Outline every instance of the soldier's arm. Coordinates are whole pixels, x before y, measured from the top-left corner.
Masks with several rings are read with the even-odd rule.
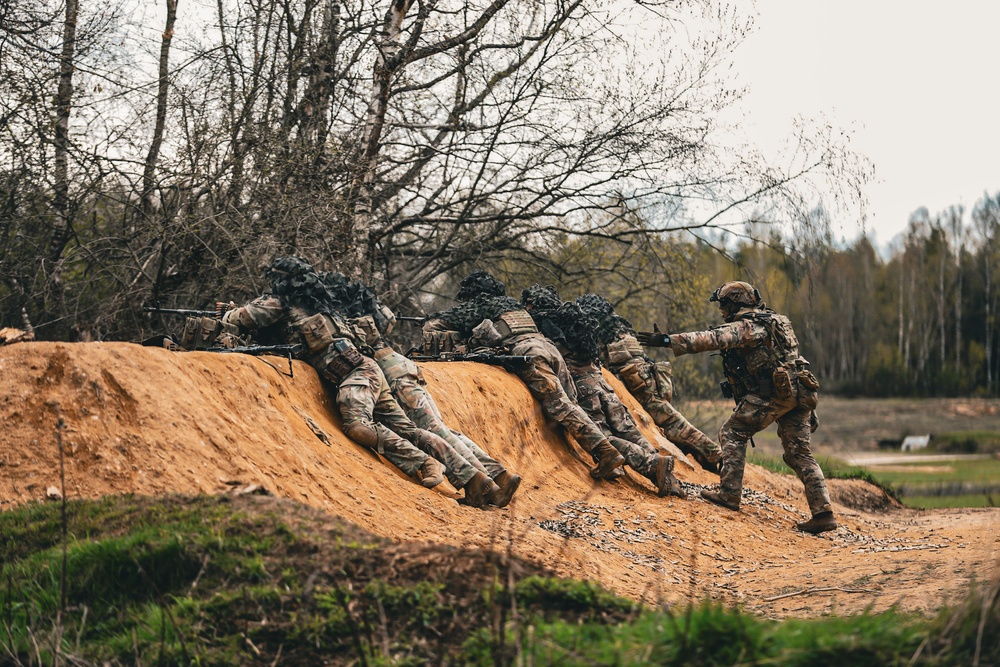
[[[269,296],[261,296],[243,306],[227,311],[223,316],[223,322],[236,325],[245,331],[253,331],[267,327],[280,321],[286,314],[285,309],[277,297]]]
[[[752,346],[768,338],[768,332],[763,326],[748,320],[742,320],[704,331],[675,334],[669,335],[670,347],[676,356],[688,354]]]
[[[459,329],[447,323],[444,319],[438,317],[434,317],[427,320],[422,326],[422,330],[426,333],[457,331]]]

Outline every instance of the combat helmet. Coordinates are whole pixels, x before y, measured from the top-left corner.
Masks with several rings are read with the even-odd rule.
[[[555,288],[550,285],[546,286],[542,286],[538,284],[534,284],[529,287],[522,290],[521,299],[521,303],[528,309],[545,311],[558,309],[562,302]]]
[[[720,302],[720,305],[731,304],[739,304],[753,307],[761,305],[761,296],[758,290],[748,283],[741,281],[732,281],[724,284],[715,290],[710,298],[710,302]]]
[[[459,290],[455,297],[459,301],[468,301],[480,295],[493,296],[506,296],[505,284],[486,271],[477,270],[461,281]]]

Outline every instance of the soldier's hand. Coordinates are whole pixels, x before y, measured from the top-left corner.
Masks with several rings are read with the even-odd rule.
[[[652,331],[654,332],[637,332],[636,338],[643,346],[658,347],[670,347],[670,339],[669,335],[661,333],[657,330]],[[655,324],[653,329],[657,329]]]

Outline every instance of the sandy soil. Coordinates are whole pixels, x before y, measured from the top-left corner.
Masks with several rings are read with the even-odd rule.
[[[833,480],[831,487],[842,528],[819,537],[797,533],[792,525],[807,515],[799,481],[755,467],[748,469],[744,509],[736,514],[692,497],[717,478],[689,465],[677,468],[693,499],[657,499],[649,482],[634,475],[616,483],[592,482],[579,450],[550,425],[519,380],[500,369],[468,363],[427,363],[422,368],[446,417],[525,479],[510,508],[485,511],[462,507],[445,493],[425,490],[341,435],[331,401],[312,370],[297,361],[290,379],[286,360],[206,353],[175,353],[123,343],[24,343],[0,348],[0,372],[5,381],[0,401],[0,510],[45,498],[48,487],[59,486],[58,433],[64,446],[67,495],[72,498],[117,493],[217,493],[241,484],[260,484],[276,494],[326,510],[394,540],[416,540],[508,550],[568,576],[594,579],[620,594],[651,603],[710,597],[736,602],[766,616],[808,616],[878,610],[897,603],[905,610],[932,610],[965,594],[970,581],[989,579],[1000,566],[1000,509],[904,510],[863,482]],[[614,380],[615,387],[652,436],[648,418]]]

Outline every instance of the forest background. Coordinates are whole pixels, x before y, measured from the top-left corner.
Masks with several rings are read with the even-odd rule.
[[[132,340],[179,323],[149,318],[142,305],[203,308],[222,298],[240,301],[265,289],[261,268],[276,254],[292,254],[369,281],[399,311],[412,316],[448,306],[458,280],[474,267],[494,270],[517,293],[532,282],[554,284],[566,299],[591,290],[604,294],[637,328],[700,329],[719,321],[706,296],[725,279],[747,279],[760,287],[770,306],[789,314],[825,389],[853,395],[998,395],[997,326],[1000,194],[986,194],[971,210],[915,211],[901,240],[883,253],[865,238],[840,242],[835,221],[865,219],[865,186],[874,176],[873,166],[850,148],[851,134],[820,119],[801,119],[779,154],[764,154],[738,130],[743,89],[730,75],[734,50],[753,28],[753,11],[723,3],[673,0],[640,3],[506,0],[263,0],[144,4],[123,0],[8,0],[0,5],[0,322],[17,325],[23,309],[31,315],[39,338],[54,340]],[[715,396],[719,361],[703,354],[676,366],[685,396]]]

